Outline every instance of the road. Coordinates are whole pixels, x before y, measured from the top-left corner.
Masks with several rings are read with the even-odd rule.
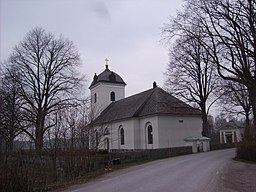
[[[105,175],[85,184],[83,184],[72,186],[65,190],[71,192],[208,192],[216,191],[220,174],[223,172],[225,167],[235,155],[235,149],[228,149],[226,150],[222,150],[203,153],[182,156],[159,160],[126,169],[116,171]]]

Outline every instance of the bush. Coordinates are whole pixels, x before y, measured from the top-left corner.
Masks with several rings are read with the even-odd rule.
[[[18,192],[47,191],[45,190],[46,186],[46,182],[45,184],[46,179],[42,168],[43,168],[39,163],[31,162],[26,162],[20,157],[16,157],[12,156],[7,159],[7,161],[2,161],[0,165],[0,170],[1,174],[0,179],[0,191],[7,192]]]
[[[77,178],[86,177],[91,174],[94,170],[104,168],[104,158],[109,159],[108,156],[107,151],[101,151],[99,155],[95,151],[91,151],[87,149],[66,149],[64,150],[55,150],[57,151],[44,150],[39,154],[34,150],[21,150],[8,153],[6,152],[0,153],[0,192],[38,192],[47,191],[49,186],[53,186],[53,185],[67,181],[76,180]]]
[[[254,140],[249,140],[241,142],[237,148],[237,156],[235,156],[239,159],[248,160],[248,161],[252,161],[256,162],[256,141]]]

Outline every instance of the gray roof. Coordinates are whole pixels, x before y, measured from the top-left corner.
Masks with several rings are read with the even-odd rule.
[[[98,124],[103,123],[130,118],[136,117],[140,117],[159,114],[160,115],[168,114],[175,115],[197,115],[195,116],[201,115],[201,111],[198,109],[196,109],[176,98],[159,87],[156,87],[140,93],[120,100],[112,103],[106,108],[94,122],[94,123]]]
[[[231,121],[223,123],[221,127],[220,126],[220,130],[224,130],[235,129],[243,129],[245,126],[242,122],[236,121],[231,120]]]
[[[89,88],[92,89],[90,88],[94,87],[97,83],[102,82],[116,84],[121,84],[126,85],[122,78],[116,73],[112,71],[109,70],[108,65],[106,65],[106,69],[100,74],[97,76],[95,73],[93,80],[93,81],[90,86]]]
[[[211,140],[211,139],[207,137],[201,136],[197,137],[199,136],[190,136],[186,138],[185,137],[184,141],[204,141]]]

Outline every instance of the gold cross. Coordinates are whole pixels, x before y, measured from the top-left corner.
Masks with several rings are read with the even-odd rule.
[[[108,61],[110,61],[106,58],[105,60],[106,64],[107,68],[108,66]]]

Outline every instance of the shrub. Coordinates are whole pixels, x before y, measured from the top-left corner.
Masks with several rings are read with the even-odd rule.
[[[242,159],[250,161],[252,161],[256,162],[256,141],[254,140],[246,140],[242,142],[241,142],[237,148],[237,156],[235,156],[239,159]]]

